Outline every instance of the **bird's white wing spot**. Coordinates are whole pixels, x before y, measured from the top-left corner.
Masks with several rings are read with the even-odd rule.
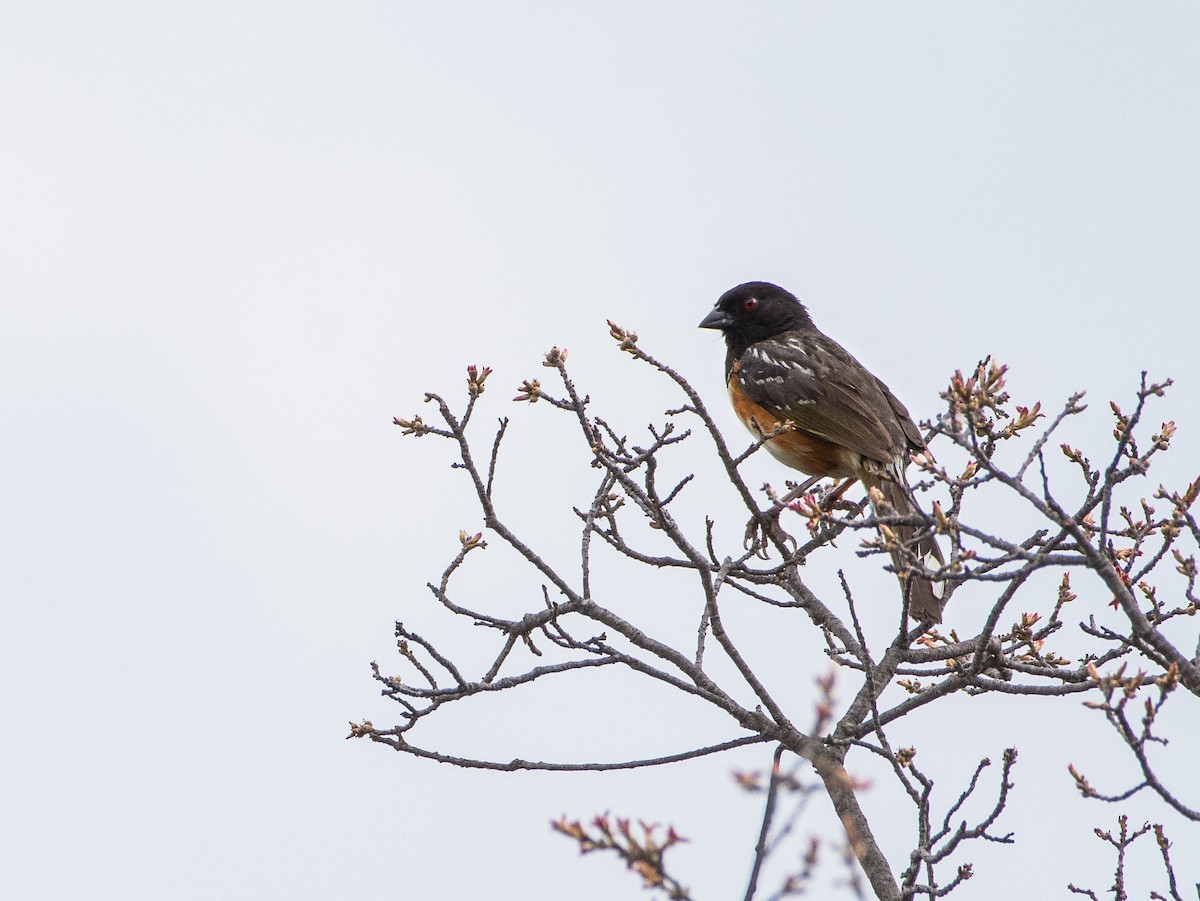
[[[750,353],[755,357],[768,365],[788,369],[796,370],[809,377],[815,377],[815,370],[796,359],[777,359],[760,347],[756,346],[750,349]],[[806,355],[806,350],[803,344],[795,339],[789,339],[786,345],[799,351],[802,357]]]

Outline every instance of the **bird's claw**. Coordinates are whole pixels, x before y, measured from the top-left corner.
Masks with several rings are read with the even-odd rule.
[[[799,547],[795,538],[784,530],[780,524],[780,517],[783,507],[778,507],[772,511],[762,513],[750,519],[745,530],[744,547],[761,559],[768,559],[771,542],[774,541],[785,547],[790,543],[793,552]]]

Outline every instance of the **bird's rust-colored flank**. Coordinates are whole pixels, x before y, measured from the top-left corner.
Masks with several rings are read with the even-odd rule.
[[[800,430],[753,401],[742,388],[736,367],[728,382],[729,397],[736,414],[749,431],[756,435],[765,436],[780,432],[766,442],[765,447],[774,457],[790,467],[810,475],[838,478],[851,477],[855,472],[851,453],[845,448],[827,440]]]

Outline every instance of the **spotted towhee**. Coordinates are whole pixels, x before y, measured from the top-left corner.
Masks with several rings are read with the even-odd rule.
[[[756,437],[770,436],[765,449],[786,465],[814,477],[860,479],[867,489],[878,488],[897,515],[908,515],[918,508],[904,473],[911,454],[924,448],[924,439],[903,404],[873,375],[842,347],[817,329],[804,306],[790,292],[767,282],[749,282],[727,291],[699,327],[722,330],[727,344],[725,369],[728,391],[738,417]],[[928,624],[941,622],[945,585],[914,576],[905,580],[911,617]],[[932,569],[944,562],[936,541],[928,534],[916,542],[915,551]],[[891,527],[900,542],[911,545],[916,530],[909,525]],[[894,551],[893,560],[902,573],[905,568]]]

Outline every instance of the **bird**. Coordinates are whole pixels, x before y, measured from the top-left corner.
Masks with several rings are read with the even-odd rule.
[[[920,511],[904,473],[912,454],[925,450],[925,441],[904,404],[884,384],[839,344],[818,329],[804,304],[792,293],[770,282],[755,281],[741,284],[724,293],[698,327],[722,331],[726,342],[725,377],[734,412],[751,433],[764,440],[767,451],[785,465],[815,478],[860,480],[872,497],[876,488],[898,516]],[[926,625],[940,624],[945,601],[945,584],[916,575],[902,576],[910,617]],[[928,569],[945,564],[935,537],[926,533],[913,548]],[[912,547],[916,529],[909,524],[889,527],[902,544]],[[905,573],[900,552],[894,548],[891,553],[898,572]]]

